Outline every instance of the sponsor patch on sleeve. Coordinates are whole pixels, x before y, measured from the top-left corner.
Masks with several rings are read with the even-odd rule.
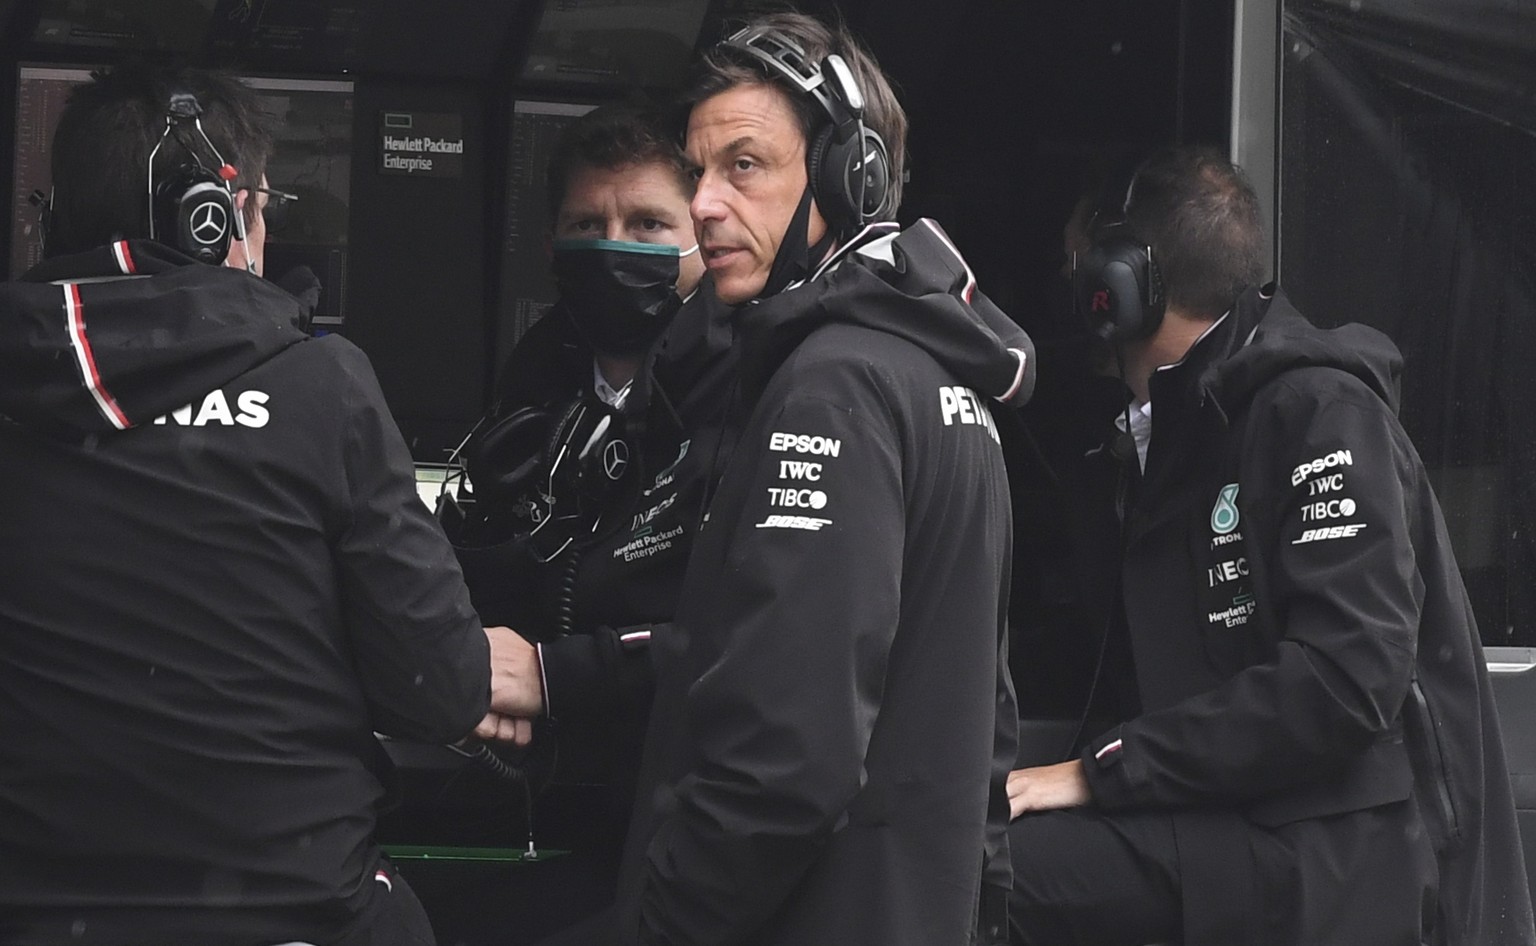
[[[804,516],[775,514],[767,516],[764,521],[756,524],[756,528],[797,529],[795,530],[818,531],[825,526],[832,524],[832,520],[828,519]]]

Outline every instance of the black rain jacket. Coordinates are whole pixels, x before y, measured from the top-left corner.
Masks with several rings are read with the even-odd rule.
[[[1114,811],[1174,811],[1185,888],[1186,943],[1417,944],[1512,946],[1533,942],[1531,909],[1502,746],[1481,646],[1438,504],[1417,453],[1396,418],[1399,355],[1387,337],[1363,325],[1317,330],[1284,299],[1254,289],[1199,341],[1182,363],[1159,370],[1152,379],[1153,437],[1125,524],[1124,603],[1143,713],[1090,743],[1082,755],[1096,805]],[[1234,838],[1198,811],[1236,811],[1272,841],[1234,861]]]
[[[553,718],[594,730],[586,734],[604,740],[605,733],[638,744],[652,693],[652,675],[646,642],[651,626],[671,620],[693,536],[701,517],[706,475],[718,458],[719,434],[735,369],[729,309],[715,301],[707,281],[678,312],[647,358],[623,407],[631,467],[622,490],[615,492],[595,534],[548,562],[539,562],[519,536],[487,548],[460,547],[459,552],[477,608],[488,623],[506,624],[539,643],[548,708]],[[559,304],[525,332],[503,369],[502,392],[490,422],[525,408],[545,409],[553,418],[578,397],[592,396],[593,354]]]
[[[621,886],[619,942],[689,946],[924,945],[1001,941],[1002,920],[991,908],[1008,888],[1005,776],[1014,758],[1015,706],[1005,660],[1010,518],[1007,478],[989,401],[1027,396],[1024,366],[1033,353],[1023,333],[976,290],[968,269],[936,225],[922,220],[900,236],[889,225],[869,229],[809,282],[736,309],[741,374],[732,452],[694,548],[674,624],[656,637],[657,695]]]
[[[340,336],[312,339],[295,327],[299,303],[273,284],[232,269],[198,264],[156,243],[130,241],[45,263],[0,290],[0,924],[82,918],[95,943],[325,941],[366,897],[380,856],[372,834],[389,764],[372,733],[446,744],[467,735],[488,708],[488,649],[450,547],[416,493],[412,463],[364,354]]]

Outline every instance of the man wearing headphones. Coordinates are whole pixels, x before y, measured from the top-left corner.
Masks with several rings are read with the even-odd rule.
[[[762,16],[705,54],[689,92],[685,147],[697,181],[691,211],[715,291],[733,309],[740,369],[730,401],[729,459],[721,458],[674,622],[652,638],[658,685],[621,886],[618,942],[705,946],[829,943],[894,945],[1002,941],[1007,880],[1005,776],[1012,762],[1015,714],[1005,657],[1009,531],[1007,479],[990,404],[1027,395],[1029,340],[977,290],[965,263],[932,220],[901,232],[892,222],[902,186],[905,117],[879,67],[851,36],[800,14]]]
[[[1435,496],[1395,410],[1400,357],[1389,339],[1363,325],[1317,330],[1262,280],[1264,237],[1256,195],[1238,168],[1213,150],[1175,147],[1149,157],[1091,227],[1092,246],[1075,262],[1076,301],[1132,394],[1118,444],[1103,451],[1105,506],[1120,513],[1097,561],[1117,576],[1119,626],[1108,631],[1098,686],[1131,693],[1138,706],[1067,762],[1014,771],[1009,780],[1015,886],[1011,912],[1017,944],[1422,944],[1529,944],[1536,938],[1500,738],[1479,639]]]
[[[43,263],[0,292],[0,788],[0,942],[127,946],[146,943],[428,945],[433,937],[420,904],[374,843],[375,816],[393,780],[375,734],[451,744],[476,731],[528,740],[528,723],[489,716],[499,644],[488,645],[448,543],[417,497],[412,464],[365,356],[340,337],[312,338],[298,329],[300,301],[259,277],[263,231],[259,183],[272,145],[254,94],[229,76],[137,66],[99,75],[73,92],[59,123],[53,150],[54,195]]]
[[[694,293],[704,272],[687,207],[693,188],[682,153],[665,121],[651,109],[607,104],[563,129],[545,174],[552,226],[552,265],[561,300],[522,337],[503,370],[500,403],[466,446],[466,467],[483,517],[458,549],[477,609],[485,620],[519,630],[510,655],[522,713],[542,720],[537,741],[559,740],[557,783],[606,784],[609,807],[591,813],[591,846],[574,852],[563,918],[547,910],[540,920],[561,933],[552,942],[591,943],[602,938],[574,921],[611,903],[652,692],[650,628],[671,618],[698,517],[731,370],[729,313],[707,292]],[[540,521],[527,514],[544,502],[540,490],[555,497]],[[572,505],[585,507],[567,523],[558,518]]]

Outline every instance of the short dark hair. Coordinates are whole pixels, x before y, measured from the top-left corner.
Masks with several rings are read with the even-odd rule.
[[[554,227],[573,174],[585,168],[613,170],[633,165],[660,164],[674,171],[683,194],[691,191],[689,167],[666,116],[652,107],[627,104],[612,104],[599,107],[575,120],[562,131],[552,151],[546,170],[546,188],[550,226]]]
[[[258,187],[272,152],[272,134],[256,93],[229,74],[185,67],[128,64],[92,74],[92,80],[72,90],[53,137],[51,163],[54,196],[45,247],[49,256],[85,251],[122,238],[150,236],[147,196],[148,158],[163,133],[170,95],[189,91],[202,107],[201,124],[206,135],[237,174],[231,185],[235,189]],[[189,161],[183,143],[168,135],[155,159],[157,172]],[[197,159],[216,172],[215,159],[195,134],[185,139],[193,141]],[[248,199],[244,215],[248,223],[255,220],[256,202]]]
[[[830,54],[840,55],[852,71],[865,100],[863,123],[879,135],[885,144],[890,157],[888,215],[893,218],[901,200],[904,180],[908,121],[892,85],[870,52],[841,22],[830,26],[807,14],[792,12],[762,14],[741,26],[770,29],[796,42],[809,62],[820,63]],[[759,60],[728,45],[718,44],[704,52],[695,67],[693,77],[680,99],[687,109],[731,88],[743,85],[774,85],[786,94],[797,117],[808,148],[820,128],[830,120],[821,105]]]
[[[1137,168],[1123,203],[1124,232],[1150,247],[1164,282],[1167,304],[1204,319],[1214,320],[1226,312],[1243,290],[1263,280],[1265,238],[1259,199],[1243,171],[1215,149],[1204,145],[1170,146],[1151,154]],[[1095,230],[1111,221],[1096,220]]]

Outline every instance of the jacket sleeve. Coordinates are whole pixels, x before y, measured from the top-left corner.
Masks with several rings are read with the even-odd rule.
[[[449,543],[416,492],[412,459],[387,408],[370,366],[361,352],[348,348],[340,359],[346,374],[346,440],[343,446],[344,489],[343,522],[332,551],[342,590],[342,607],[356,666],[375,730],[389,736],[439,743],[453,743],[468,733],[482,719],[489,705],[489,649]]]
[[[1413,676],[1423,590],[1410,537],[1414,510],[1408,488],[1420,468],[1406,437],[1385,403],[1350,376],[1327,368],[1288,372],[1255,405],[1244,450],[1236,500],[1250,567],[1255,578],[1256,621],[1272,622],[1265,635],[1277,641],[1267,654],[1211,691],[1136,718],[1090,744],[1082,757],[1095,802],[1108,808],[1247,802],[1328,783],[1360,760],[1396,722]],[[1384,801],[1360,798],[1360,806]]]
[[[901,451],[893,418],[872,376],[846,365],[798,371],[787,388],[793,392],[777,410],[763,410],[740,444],[719,493],[746,497],[728,513],[717,508],[705,529],[729,529],[723,586],[708,590],[725,603],[708,626],[688,629],[695,646],[708,648],[688,697],[685,715],[695,762],[677,786],[677,804],[647,848],[641,942],[697,946],[742,943],[777,910],[818,854],[861,786],[863,761],[881,705],[884,673],[898,620],[905,527]]]
[[[605,721],[617,714],[636,715],[646,712],[654,689],[654,676],[648,644],[652,625],[616,629],[601,625],[588,633],[567,634],[538,644],[546,715],[558,720]]]

